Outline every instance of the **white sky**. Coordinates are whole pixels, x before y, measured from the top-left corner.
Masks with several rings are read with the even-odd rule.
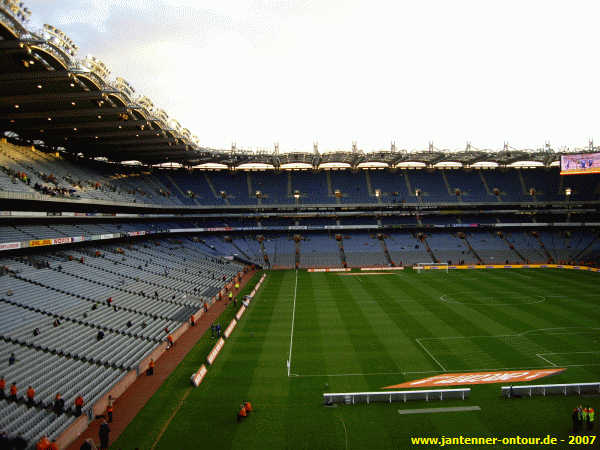
[[[81,58],[90,53],[107,63],[114,76],[121,76],[198,137],[202,145],[228,149],[233,141],[240,148],[271,148],[277,140],[282,150],[311,150],[313,141],[318,141],[320,150],[349,149],[354,139],[363,150],[387,149],[393,139],[398,148],[425,148],[431,139],[437,148],[464,148],[467,139],[477,148],[500,148],[505,140],[515,148],[538,148],[548,139],[553,146],[586,146],[589,137],[600,143],[598,116],[600,96],[597,20],[600,15],[600,1],[472,0],[353,1],[348,0],[25,0],[32,12],[32,25],[53,24],[68,34],[79,46]]]

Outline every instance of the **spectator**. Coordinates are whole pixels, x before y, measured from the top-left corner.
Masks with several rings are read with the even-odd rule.
[[[129,320],[126,324],[126,325],[129,329],[133,324],[131,320]]]
[[[247,412],[243,403],[241,405],[240,403],[240,408],[237,415],[237,421],[239,422],[245,418],[246,416],[247,418]]]
[[[33,336],[38,336],[40,333],[39,328],[35,327],[37,328],[34,328],[33,332]]]
[[[55,439],[53,439],[50,444],[48,448],[48,450],[59,450],[58,446]]]
[[[193,315],[190,315],[190,324],[191,326],[195,326],[195,320]]]
[[[53,323],[53,325],[54,327],[58,327],[61,323],[58,319],[55,319]]]
[[[64,410],[64,399],[62,399],[60,392],[56,394],[53,406],[53,411],[58,415],[62,414]]]
[[[97,450],[97,449],[92,439],[89,438],[84,441],[84,443],[80,446],[80,450]]]
[[[16,358],[14,352],[12,352],[9,357],[8,364],[9,362],[9,366],[11,366],[16,362]]]
[[[86,439],[80,447],[80,450],[97,450],[97,447],[96,447],[94,442],[93,439],[89,438],[87,439]]]
[[[108,422],[111,423],[112,423],[113,419],[113,399],[111,395],[109,395],[108,400],[107,406],[107,410]]]
[[[99,341],[103,339],[105,335],[103,331],[101,330],[99,330],[97,334],[97,341]]]
[[[146,371],[146,375],[148,376],[152,376],[154,373],[155,363],[154,359],[151,359],[149,363],[148,367]]]
[[[37,443],[35,448],[37,449],[35,450],[48,450],[49,446],[50,446],[50,442],[46,436],[47,435],[43,435]]]
[[[4,399],[6,397],[5,390],[6,382],[4,376],[1,376],[0,379],[0,399]]]
[[[104,420],[103,420],[99,430],[100,446],[100,450],[108,450],[110,429],[108,423]]]
[[[167,337],[168,346],[167,349],[169,349],[174,346],[174,340],[172,335],[170,333]]]
[[[35,405],[35,401],[34,399],[35,395],[35,391],[32,387],[31,384],[26,391],[27,401],[27,405],[30,407]]]
[[[13,382],[10,387],[10,391],[9,400],[15,401],[16,403],[17,399],[18,390],[16,384],[16,383]]]
[[[75,400],[74,402],[75,406],[75,414],[76,416],[80,416],[82,413],[82,408],[84,404],[84,400],[82,396],[80,395],[78,395]]]

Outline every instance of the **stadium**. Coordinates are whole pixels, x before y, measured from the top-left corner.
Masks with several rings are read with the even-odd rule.
[[[439,447],[464,448],[466,442],[508,448],[552,442],[556,447],[597,446],[598,425],[590,411],[600,411],[600,295],[596,290],[600,269],[600,149],[592,142],[581,148],[486,149],[440,150],[432,143],[424,150],[361,150],[356,142],[347,150],[280,151],[278,144],[270,151],[210,148],[122,78],[113,75],[101,59],[79,57],[77,44],[52,24],[35,31],[29,24],[30,11],[21,1],[0,1],[0,360],[3,394],[0,403],[0,427],[4,448],[34,448],[42,438],[62,449],[80,449],[87,438],[99,442],[99,432],[110,411],[110,447],[123,449],[264,448],[318,449]]]

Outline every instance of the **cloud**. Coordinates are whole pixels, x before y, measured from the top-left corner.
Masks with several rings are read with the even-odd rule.
[[[494,2],[426,0],[421,2],[377,1],[205,0],[201,2],[189,0],[90,0],[66,1],[28,0],[35,19],[58,26],[79,44],[82,54],[92,53],[110,66],[114,75],[122,76],[200,138],[206,146],[228,147],[233,140],[241,147],[270,147],[279,140],[283,149],[310,149],[315,138],[323,148],[349,148],[353,139],[366,149],[388,148],[392,139],[399,147],[424,148],[431,139],[440,147],[462,148],[467,140],[480,147],[500,147],[506,139],[514,146],[541,146],[547,139],[556,145],[582,145],[597,131],[594,105],[600,101],[597,85],[598,62],[589,56],[595,54],[595,20],[600,8],[594,2],[515,1]]]

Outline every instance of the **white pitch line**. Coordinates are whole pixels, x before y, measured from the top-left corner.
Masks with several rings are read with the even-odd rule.
[[[469,406],[465,407],[451,407],[433,408],[411,409],[399,409],[398,413],[402,415],[413,414],[423,414],[440,413],[457,412],[478,411],[482,410],[480,406]]]
[[[338,417],[342,423],[343,427],[344,427],[345,437],[345,449],[347,450],[348,448],[348,434],[346,425],[344,421],[341,416],[338,416]]]
[[[406,373],[404,372],[377,372],[375,373],[352,373],[330,374],[292,374],[292,376],[297,377],[334,377],[355,376],[365,376],[388,375],[398,375]],[[438,371],[432,371],[432,373],[438,373]]]
[[[545,361],[553,366],[557,367],[557,365],[550,360],[546,358],[541,354],[537,354],[536,352],[536,356]]]
[[[564,333],[547,333],[552,336],[561,335],[575,335],[589,332],[590,330],[595,331],[600,330],[598,327],[554,327],[552,328],[545,328],[533,329],[514,334],[485,335],[463,336],[454,336],[432,337],[419,337],[418,340],[443,340],[460,339],[483,338],[491,338],[514,337],[520,337],[539,332],[558,330],[580,330],[578,331],[571,331]]]
[[[423,349],[438,365],[445,373],[446,371],[445,367],[433,356],[433,354],[418,340],[420,339],[416,338],[416,341]]]
[[[290,377],[291,363],[292,358],[293,336],[294,331],[295,313],[296,296],[297,292],[298,276],[298,270],[296,270],[295,279],[295,283],[293,300],[293,304],[292,321],[291,326],[290,341],[289,354],[287,362],[287,367],[288,377]]]
[[[367,373],[349,373],[327,374],[301,374],[291,373],[289,377],[323,377],[368,376],[396,375],[427,374],[434,374],[454,372],[459,373],[482,372],[506,370],[521,370],[548,369],[558,367],[555,365],[544,365],[542,366],[532,366],[506,367],[485,368],[467,369],[434,370],[422,371],[385,372]],[[560,365],[560,367],[591,367],[600,366],[600,364],[592,363],[590,364],[580,364]]]
[[[555,355],[568,354],[566,355],[575,354],[595,354],[600,353],[600,351],[582,351],[580,352],[554,352],[542,353],[539,355]]]

